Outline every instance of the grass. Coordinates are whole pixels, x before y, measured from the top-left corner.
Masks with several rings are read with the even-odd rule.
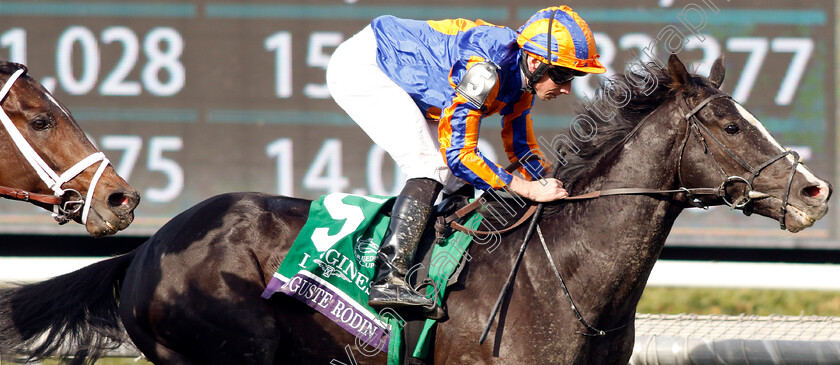
[[[840,292],[830,291],[800,290],[731,289],[697,288],[680,288],[648,287],[645,291],[637,308],[637,313],[650,313],[677,314],[684,313],[738,315],[743,313],[749,315],[771,315],[840,316]]]

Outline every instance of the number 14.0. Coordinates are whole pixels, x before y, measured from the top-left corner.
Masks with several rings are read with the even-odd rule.
[[[322,146],[304,176],[303,183],[305,189],[323,190],[329,193],[342,191],[349,185],[349,181],[342,173],[342,164],[341,141],[337,139],[327,139]],[[277,192],[282,195],[292,196],[294,192],[292,157],[292,140],[288,138],[281,138],[269,144],[266,148],[266,152],[269,157],[277,157]]]
[[[327,193],[347,191],[349,185],[349,180],[344,174],[342,156],[342,143],[340,139],[331,138],[326,139],[316,154],[304,175],[302,183],[304,189],[322,191]],[[404,184],[406,177],[395,164],[394,169],[394,179],[390,191],[383,182],[382,169],[386,153],[378,145],[373,145],[368,153],[366,173],[367,189],[357,189],[352,191],[357,194],[396,195]],[[277,170],[276,168],[277,193],[282,195],[293,196],[294,192],[293,149],[293,141],[289,138],[279,138],[266,146],[266,153],[269,157],[276,158]]]

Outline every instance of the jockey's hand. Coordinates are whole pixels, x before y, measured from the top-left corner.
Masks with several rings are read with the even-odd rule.
[[[515,176],[509,185],[509,187],[513,192],[527,199],[538,202],[548,202],[564,198],[568,196],[568,192],[564,189],[561,181],[553,178],[547,178],[535,181],[528,181]]]

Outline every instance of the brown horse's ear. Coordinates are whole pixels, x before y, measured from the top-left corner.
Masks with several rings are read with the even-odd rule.
[[[683,64],[675,54],[671,54],[668,61],[668,70],[672,80],[672,88],[676,89],[680,88],[693,86],[693,80]]]
[[[714,62],[710,73],[709,80],[712,85],[720,90],[725,75],[724,56],[722,53]]]

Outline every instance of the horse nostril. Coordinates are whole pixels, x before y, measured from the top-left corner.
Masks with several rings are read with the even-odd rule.
[[[109,206],[113,209],[118,209],[127,211],[131,211],[136,205],[137,199],[135,194],[125,193],[119,192],[121,193],[114,193],[109,196],[108,201]]]
[[[812,197],[816,197],[820,195],[822,190],[819,186],[810,186],[803,189],[803,193],[808,196]]]

